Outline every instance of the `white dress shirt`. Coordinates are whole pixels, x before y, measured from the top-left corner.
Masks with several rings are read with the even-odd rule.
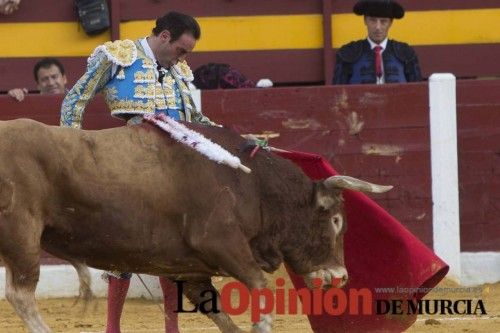
[[[376,47],[374,46],[378,46],[382,47],[381,53],[382,55],[385,50],[387,45],[388,39],[389,38],[384,39],[380,44],[378,44],[374,42],[369,38],[367,38],[368,41],[372,50]],[[384,84],[385,82],[385,73],[383,61],[382,62],[382,76],[380,77],[376,77],[377,82],[375,83],[378,84]]]

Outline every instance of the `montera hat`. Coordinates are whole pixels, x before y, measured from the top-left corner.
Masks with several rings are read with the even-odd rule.
[[[400,19],[403,17],[405,12],[403,7],[398,3],[394,1],[390,0],[359,0],[353,8],[353,12],[358,15],[362,15],[376,17],[382,17]]]

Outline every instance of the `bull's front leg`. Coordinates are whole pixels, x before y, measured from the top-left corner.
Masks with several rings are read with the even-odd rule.
[[[204,312],[219,328],[224,333],[241,333],[245,332],[236,326],[236,325],[226,312],[221,311],[220,304],[220,296],[218,292],[212,284],[210,278],[197,281],[192,281],[192,280],[183,282],[183,293],[189,300],[192,304],[201,304],[204,300],[201,295],[204,295],[208,292],[213,295],[217,296],[216,302],[217,306],[217,309],[209,308],[205,308]],[[208,306],[212,305],[204,303]]]
[[[40,254],[41,250],[40,241],[42,230],[42,223],[40,219],[25,216],[29,214],[17,214],[17,210],[14,214],[0,214],[0,256],[4,262],[6,271],[5,294],[6,298],[19,316],[24,322],[30,333],[48,333],[52,332],[49,327],[45,324],[36,305],[35,292],[39,277],[40,271]]]
[[[213,267],[228,274],[246,285],[249,290],[266,288],[267,282],[258,264],[254,258],[248,241],[239,226],[234,214],[234,198],[229,190],[223,193],[217,204],[207,217],[190,217],[186,215],[184,219],[184,238],[190,246],[208,266]],[[272,317],[268,314],[264,314],[260,311],[260,319],[253,324],[252,332],[270,333],[271,329]],[[265,306],[264,299],[259,298],[259,310]]]

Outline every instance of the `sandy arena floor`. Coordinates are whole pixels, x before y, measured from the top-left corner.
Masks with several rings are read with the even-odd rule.
[[[465,299],[482,299],[488,315],[478,317],[453,315],[419,316],[418,320],[407,332],[443,333],[447,332],[486,333],[500,332],[500,283],[480,286],[480,291],[470,292],[452,292],[434,291],[427,296],[428,299],[448,299],[452,300]],[[75,299],[59,299],[39,300],[39,305],[44,319],[55,332],[80,333],[91,333],[104,332],[106,299],[98,299],[90,305],[86,313],[82,313],[82,304],[73,306]],[[131,299],[126,301],[122,322],[122,333],[163,333],[163,322],[161,313],[157,302],[143,299]],[[274,319],[274,332],[287,333],[307,333],[312,332],[305,316],[299,315],[276,315]],[[200,314],[181,314],[180,319],[181,332],[210,333],[219,331],[213,323]],[[14,333],[27,332],[19,319],[8,302],[3,299],[0,303],[0,333]],[[244,329],[249,331],[249,314],[233,317],[237,324]],[[453,288],[460,287],[450,281],[445,280],[437,287],[446,288]],[[229,280],[225,279],[216,283],[216,287]],[[284,276],[281,269],[277,275]]]

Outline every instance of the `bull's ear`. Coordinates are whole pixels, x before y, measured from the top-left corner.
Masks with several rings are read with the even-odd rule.
[[[347,176],[337,175],[339,176],[332,176],[328,178],[323,182],[326,188],[331,189],[346,189],[355,190],[367,193],[383,193],[388,191],[394,187],[390,185],[379,185],[371,183],[351,177]]]
[[[330,209],[335,203],[336,201],[331,196],[323,194],[324,193],[318,193],[316,197],[316,207],[318,207],[325,211]]]
[[[326,211],[330,209],[333,205],[341,199],[341,193],[342,192],[338,191],[338,198],[334,196],[330,190],[326,188],[322,182],[315,182],[315,188],[314,192],[315,192],[314,198],[315,202],[315,207],[321,209],[322,211]]]

